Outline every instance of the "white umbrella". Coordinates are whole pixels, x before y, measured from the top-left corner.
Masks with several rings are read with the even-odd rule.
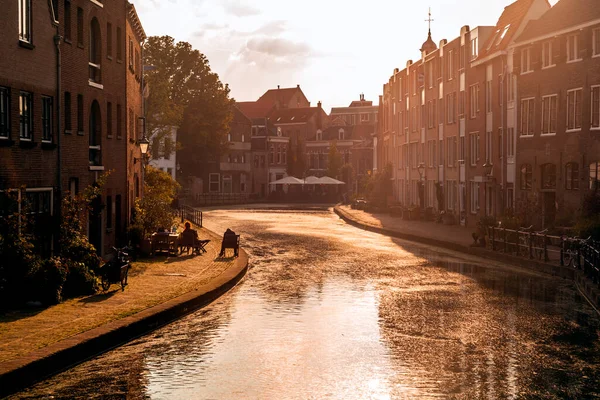
[[[315,176],[309,176],[304,179],[304,183],[307,184],[319,184],[321,183],[319,179]]]
[[[320,184],[331,185],[342,185],[346,183],[336,179],[326,176],[319,178],[319,182]]]
[[[271,185],[282,184],[295,185],[299,185],[303,184],[303,181],[299,179],[292,176],[289,176],[282,179],[272,182],[270,182]]]

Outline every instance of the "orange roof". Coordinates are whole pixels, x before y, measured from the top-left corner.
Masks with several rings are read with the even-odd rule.
[[[520,42],[535,39],[538,37],[592,21],[600,18],[600,5],[598,0],[561,0],[545,13],[537,20],[530,21],[523,32],[517,39]]]
[[[299,86],[292,88],[283,88],[273,89],[269,90],[262,95],[256,102],[265,105],[274,105],[279,102],[279,104],[283,106],[287,106],[290,101],[295,94],[299,91],[304,95]]]
[[[274,105],[262,104],[255,102],[247,101],[249,102],[236,102],[237,108],[247,117],[251,119],[262,118],[267,118],[272,111],[275,107]]]
[[[535,0],[517,0],[505,8],[496,25],[496,32],[491,34],[479,54],[478,59],[481,59],[500,50],[504,50],[512,40],[514,36],[530,8]]]

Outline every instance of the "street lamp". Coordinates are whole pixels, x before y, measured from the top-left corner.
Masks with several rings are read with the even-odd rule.
[[[145,134],[138,142],[142,156],[141,158],[134,158],[134,163],[137,163],[138,160],[144,160],[145,157],[147,153],[150,142],[146,137]]]

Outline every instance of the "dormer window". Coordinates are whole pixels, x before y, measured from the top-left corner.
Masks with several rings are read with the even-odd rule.
[[[316,136],[316,140],[319,141],[323,140],[322,139],[322,132],[321,130],[317,130]]]
[[[344,140],[345,138],[345,133],[344,129],[339,129],[338,134],[338,140]]]
[[[496,46],[500,44],[506,35],[510,27],[510,24],[506,26],[499,37],[498,38],[496,42]]]

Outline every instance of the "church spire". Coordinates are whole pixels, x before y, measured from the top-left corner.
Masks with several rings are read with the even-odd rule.
[[[431,17],[431,8],[429,8],[428,17],[429,18],[424,21],[428,22],[428,35],[427,39],[423,44],[420,50],[421,52],[425,52],[425,54],[428,54],[437,49],[437,45],[433,42],[431,35],[431,22],[435,21]]]

